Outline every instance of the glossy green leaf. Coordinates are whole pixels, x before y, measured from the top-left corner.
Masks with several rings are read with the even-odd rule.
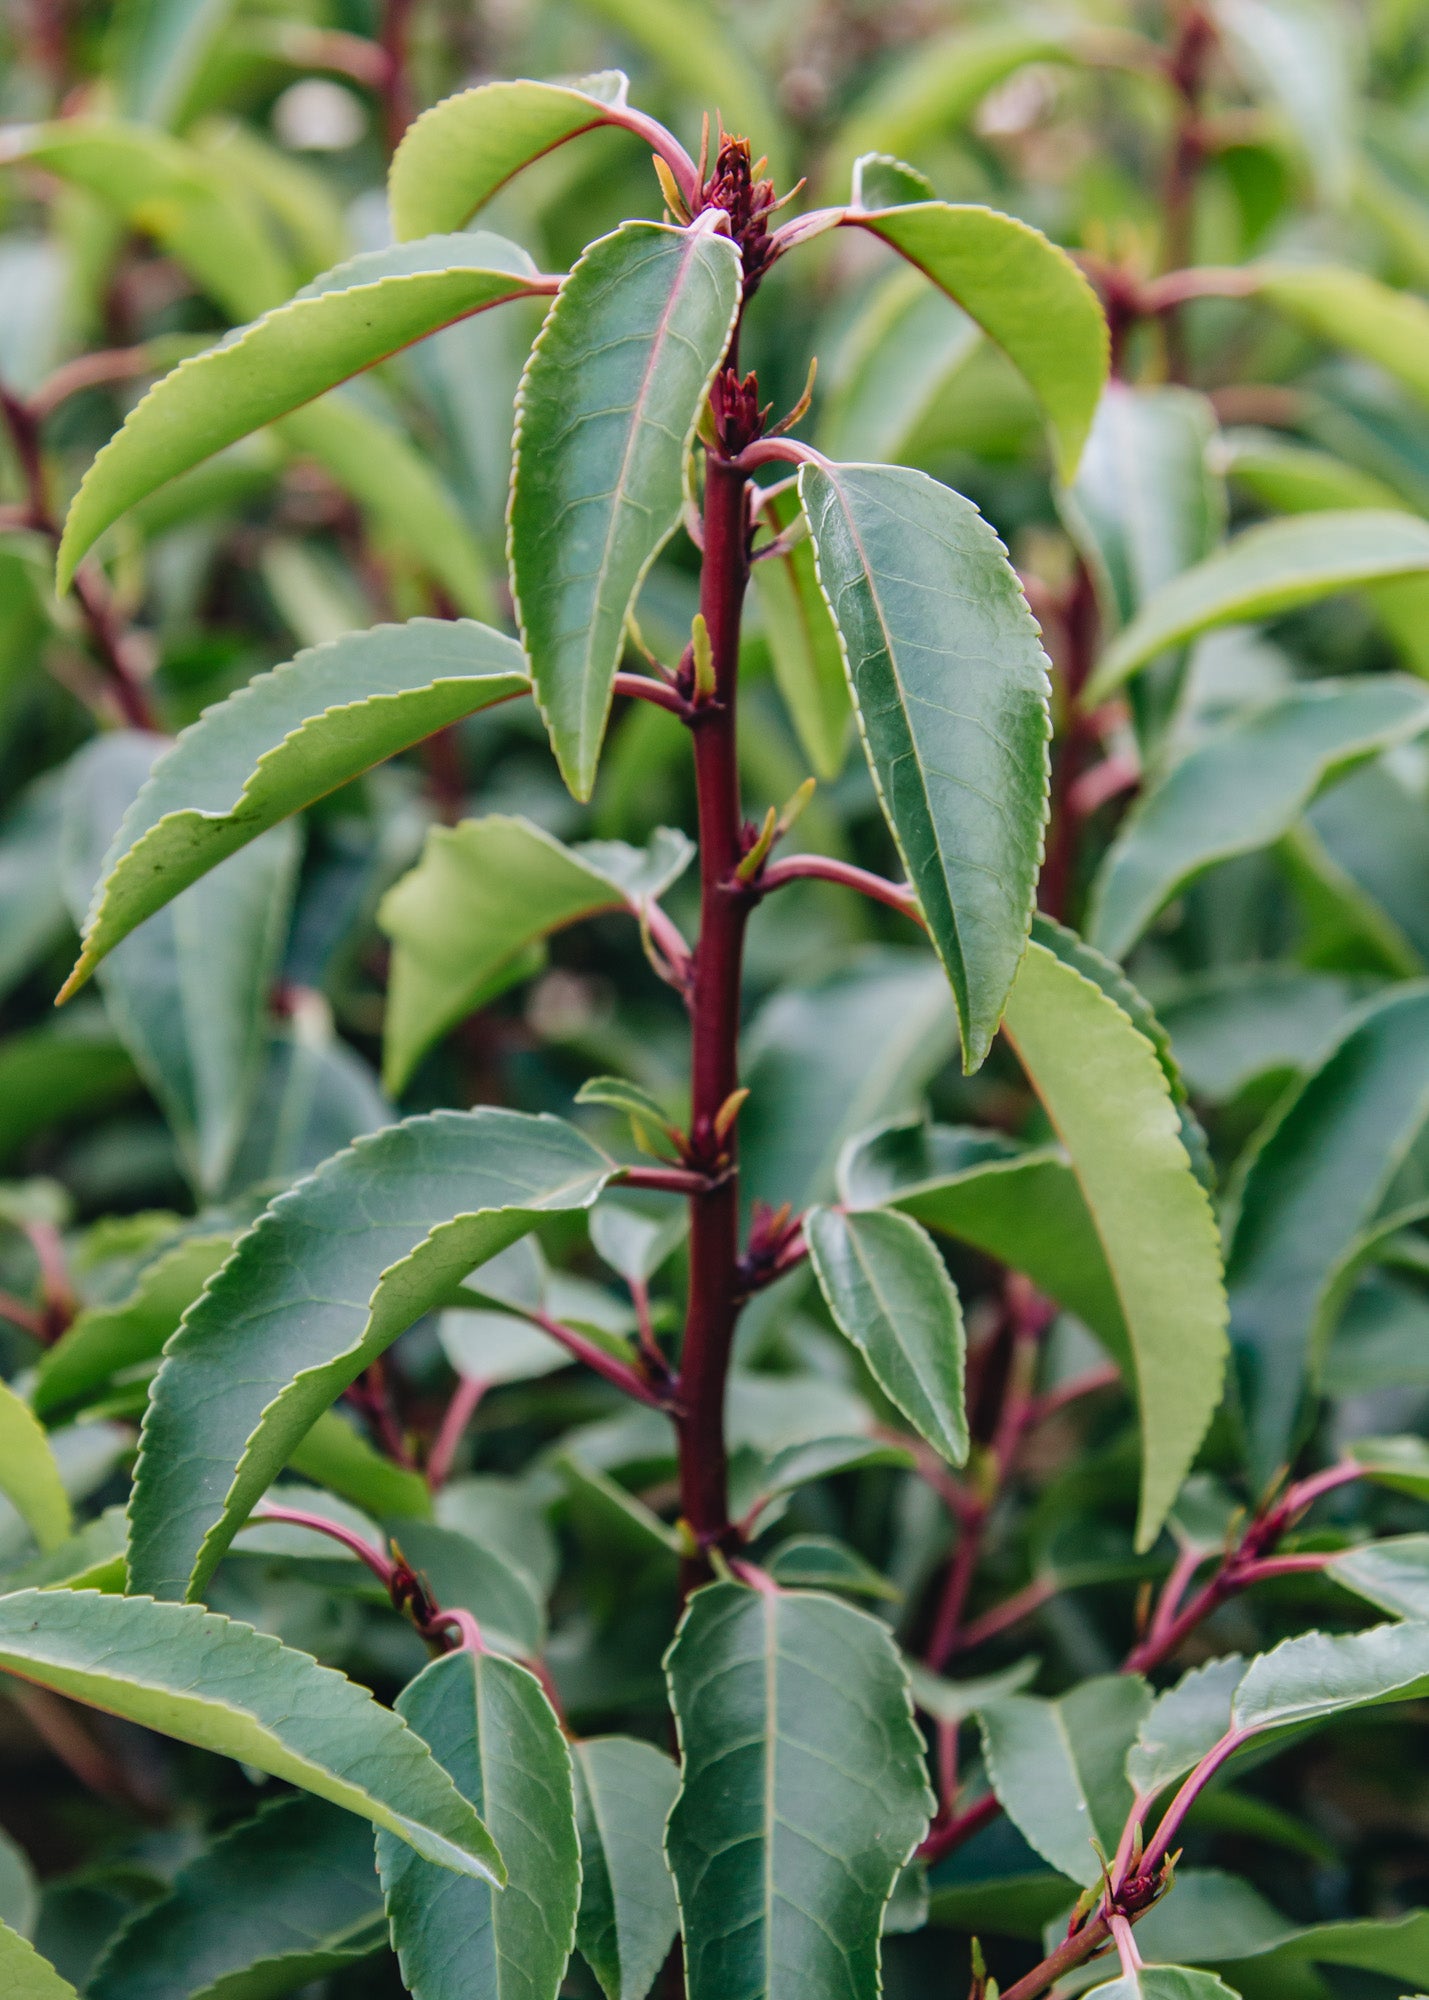
[[[675,1892],[662,1847],[663,1830],[679,1787],[679,1772],[672,1759],[648,1743],[608,1735],[572,1744],[581,1863],[581,1890],[576,1944],[609,2000],[646,2000],[679,1928]]]
[[[107,1014],[166,1114],[188,1174],[198,1191],[211,1194],[223,1189],[252,1106],[264,1054],[269,993],[284,945],[299,848],[295,825],[272,827],[169,905],[145,930],[108,957],[100,983]],[[125,730],[93,741],[69,765],[65,847],[66,888],[72,914],[80,923],[117,830],[143,789],[165,740]]]
[[[463,1649],[433,1663],[398,1696],[398,1711],[422,1738],[493,1832],[506,1864],[507,1886],[497,1894],[488,1883],[437,1871],[409,1846],[379,1832],[376,1854],[405,1986],[416,2000],[555,2000],[574,1941],[581,1874],[569,1747],[539,1683],[525,1669],[496,1655]]]
[[[1052,431],[1056,464],[1064,482],[1073,478],[1108,371],[1108,336],[1101,308],[1087,281],[1066,253],[1025,223],[985,207],[924,200],[876,211],[850,207],[840,219],[867,229],[904,256],[959,305],[1010,358],[1037,397]]]
[[[0,1665],[36,1683],[204,1749],[241,1760],[370,1820],[444,1869],[502,1882],[501,1859],[484,1826],[414,1733],[354,1682],[252,1628],[192,1606],[86,1592],[26,1591],[0,1598]]]
[[[740,293],[739,256],[729,239],[704,226],[685,229],[629,221],[589,246],[563,282],[527,366],[518,400],[509,535],[512,587],[537,694],[563,774],[577,798],[590,796],[631,608],[647,570],[679,521],[684,498],[685,461],[700,410],[731,333]]]
[[[819,579],[842,636],[855,707],[880,798],[957,1000],[967,1070],[978,1067],[989,1047],[1026,941],[1047,809],[1048,680],[1037,630],[1000,541],[968,501],[920,473],[898,468],[819,464],[800,467],[799,488],[814,542]]]
[[[80,2000],[76,1989],[20,1935],[0,1921],[0,1976],[4,1978],[6,1993],[13,2000]]]
[[[273,1203],[183,1321],[156,1379],[145,1420],[131,1509],[130,1581],[162,1597],[183,1597],[200,1591],[231,1536],[313,1423],[362,1369],[423,1313],[446,1300],[467,1272],[526,1232],[542,1214],[588,1207],[606,1181],[611,1165],[580,1133],[554,1119],[485,1108],[416,1118],[361,1140]]]
[[[1236,1350],[1255,1477],[1266,1477],[1288,1456],[1314,1360],[1311,1341],[1321,1301],[1345,1251],[1378,1209],[1404,1156],[1429,1116],[1429,988],[1410,984],[1362,1010],[1322,1063],[1276,1111],[1244,1174],[1227,1260],[1232,1342]]]
[[[1342,203],[1350,193],[1355,165],[1355,54],[1349,17],[1330,0],[1215,0],[1212,16],[1227,43],[1232,60],[1261,95],[1279,108],[1294,134],[1323,199]]]
[[[65,1541],[71,1530],[71,1509],[65,1488],[45,1432],[31,1407],[5,1382],[0,1379],[0,1492],[14,1507],[29,1528],[42,1552],[52,1551]]]
[[[384,1038],[384,1082],[393,1093],[403,1088],[423,1053],[445,1032],[525,972],[530,949],[557,930],[600,911],[625,908],[638,916],[645,902],[662,894],[687,865],[693,849],[683,833],[658,828],[644,851],[619,842],[586,842],[568,848],[527,819],[497,815],[430,830],[419,863],[386,894],[377,919],[393,943]]]
[[[1261,708],[1239,716],[1184,757],[1125,819],[1096,879],[1088,922],[1090,942],[1116,958],[1124,957],[1159,911],[1191,882],[1219,862],[1271,844],[1284,834],[1321,789],[1365,759],[1429,728],[1429,698],[1418,684],[1387,676],[1343,682],[1316,682]]]
[[[1157,1698],[1143,1719],[1126,1761],[1127,1777],[1139,1797],[1150,1799],[1191,1770],[1225,1734],[1230,1726],[1232,1700],[1245,1672],[1246,1662],[1236,1653],[1194,1669]]]
[[[1328,1579],[1394,1616],[1422,1621],[1429,1618],[1429,1535],[1413,1534],[1386,1538],[1344,1551],[1328,1560],[1324,1573]]]
[[[1030,944],[1006,1011],[1006,1031],[1071,1161],[1117,1293],[1135,1368],[1142,1434],[1142,1479],[1136,1543],[1139,1552],[1152,1543],[1220,1399],[1225,1355],[1225,1303],[1218,1238],[1210,1204],[1185,1152],[1173,1095],[1156,1052],[1119,1006],[1074,966],[1036,940]]]
[[[832,782],[843,767],[852,715],[838,632],[819,587],[812,544],[805,533],[782,553],[763,557],[752,570],[755,592],[776,681],[805,756],[819,779]],[[787,534],[804,520],[797,496],[787,487],[766,503],[763,514],[777,536]]]
[[[1421,1698],[1429,1686],[1429,1623],[1405,1621],[1337,1637],[1315,1632],[1288,1640],[1252,1661],[1237,1689],[1232,1705],[1231,1727],[1247,1736],[1317,1723],[1368,1706]]]
[[[1227,546],[1160,588],[1106,650],[1087,687],[1085,702],[1098,704],[1155,656],[1203,632],[1231,623],[1266,619],[1350,588],[1429,572],[1429,526],[1406,513],[1366,509],[1319,513],[1259,524],[1238,535]]]
[[[132,1920],[110,1946],[90,1980],[88,2000],[271,2000],[357,1962],[386,1943],[387,1926],[373,1862],[371,1831],[361,1820],[314,1798],[280,1799],[224,1834],[180,1870],[170,1891]]]
[[[65,589],[79,561],[107,526],[154,489],[213,454],[443,326],[497,304],[546,290],[525,251],[499,237],[479,233],[438,237],[357,256],[313,281],[282,305],[164,377],[133,410],[91,466],[70,508],[58,557],[58,586]]]
[[[941,1256],[918,1223],[887,1209],[853,1213],[830,1208],[815,1208],[807,1214],[804,1227],[812,1267],[836,1324],[861,1351],[884,1392],[926,1441],[947,1460],[958,1465],[966,1460],[969,1442],[964,1394],[965,1340],[960,1303]]]
[[[690,2000],[734,2000],[838,1991],[853,2000],[875,2000],[879,1989],[879,1928],[898,1873],[923,1834],[931,1804],[904,1669],[883,1626],[831,1597],[720,1583],[691,1597],[666,1663],[682,1756],[682,1782],[665,1837],[681,1910]]]
[[[64,990],[66,997],[129,931],[237,849],[388,756],[478,710],[526,691],[529,683],[521,650],[512,639],[472,621],[422,619],[398,626],[379,626],[303,652],[205,711],[159,758],[118,826],[84,924],[84,951]]]
[[[1150,1704],[1149,1690],[1138,1675],[1117,1675],[1085,1680],[1056,1701],[1017,1693],[992,1700],[978,1710],[988,1779],[1004,1808],[1032,1846],[1057,1869],[1085,1887],[1101,1881],[1097,1843],[1108,1855],[1114,1851],[1134,1796],[1124,1772],[1126,1756]]]

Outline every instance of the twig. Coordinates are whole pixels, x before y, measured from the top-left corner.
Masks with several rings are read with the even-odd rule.
[[[816,854],[800,854],[766,864],[755,883],[758,893],[770,893],[796,880],[811,879],[831,882],[854,890],[899,912],[926,929],[926,923],[915,892],[909,885],[894,883],[853,864]]]
[[[435,1491],[443,1485],[449,1475],[455,1452],[489,1384],[477,1377],[461,1376],[447,1406],[427,1457],[426,1475],[429,1488]]]

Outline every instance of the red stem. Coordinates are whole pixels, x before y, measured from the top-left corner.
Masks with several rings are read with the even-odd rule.
[[[479,1378],[462,1376],[459,1380],[445,1411],[427,1458],[426,1475],[429,1488],[435,1491],[443,1485],[449,1475],[456,1450],[489,1384]]]
[[[665,1411],[671,1408],[670,1395],[648,1383],[637,1371],[595,1342],[559,1321],[540,1311],[528,1310],[524,1316],[609,1382],[650,1407]]]
[[[615,675],[613,686],[616,694],[649,702],[664,708],[684,721],[691,713],[690,706],[674,688],[648,674],[620,672]]]
[[[295,1526],[321,1534],[343,1545],[377,1577],[384,1587],[390,1589],[395,1567],[382,1553],[345,1525],[310,1512],[261,1503],[251,1518],[255,1520]]]
[[[934,1825],[918,1851],[920,1856],[929,1866],[961,1845],[997,1817],[1002,1809],[996,1794],[989,1792],[960,1814]]]
[[[756,887],[761,894],[773,891],[795,880],[817,879],[845,886],[898,911],[926,929],[926,924],[915,893],[909,885],[894,883],[856,865],[820,855],[800,854],[767,864],[757,879]]]

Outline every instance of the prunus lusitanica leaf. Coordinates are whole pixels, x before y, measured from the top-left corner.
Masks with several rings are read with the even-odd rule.
[[[1150,1706],[1146,1683],[1137,1675],[1110,1675],[1084,1681],[1055,1701],[1016,1692],[983,1703],[978,1709],[988,1780],[1006,1811],[1031,1845],[1056,1868],[1086,1888],[1102,1879],[1098,1847],[1113,1853],[1134,1797],[1125,1773],[1126,1756]]]
[[[1151,1798],[1191,1770],[1225,1734],[1230,1726],[1231,1704],[1247,1664],[1242,1656],[1234,1653],[1191,1670],[1155,1700],[1141,1723],[1137,1737],[1126,1758],[1127,1777],[1139,1797]]]
[[[75,1987],[67,1980],[17,1932],[0,1921],[0,1974],[8,2000],[80,2000]]]
[[[835,1323],[862,1353],[880,1386],[922,1437],[951,1464],[962,1464],[968,1456],[969,1442],[964,1393],[965,1339],[960,1301],[939,1252],[916,1221],[890,1210],[847,1211],[817,1207],[806,1215],[804,1230],[813,1269]]]
[[[510,581],[538,698],[565,781],[580,800],[590,796],[631,609],[646,571],[679,521],[685,493],[685,459],[706,394],[728,344],[740,298],[740,256],[729,238],[702,224],[688,229],[632,220],[589,245],[562,283],[529,359],[518,398],[509,522]]]
[[[360,1140],[273,1202],[184,1318],[155,1380],[145,1418],[131,1507],[130,1574],[133,1587],[167,1599],[198,1594],[236,1530],[318,1417],[356,1376],[422,1314],[447,1300],[470,1270],[527,1232],[542,1214],[589,1207],[613,1171],[611,1163],[574,1128],[554,1118],[485,1108],[417,1117]]]
[[[1231,1336],[1237,1359],[1254,1478],[1265,1479],[1287,1458],[1316,1356],[1312,1348],[1321,1303],[1345,1253],[1372,1217],[1429,1115],[1429,986],[1419,983],[1401,986],[1361,1009],[1321,1063],[1275,1111],[1244,1172],[1227,1257]]]
[[[227,336],[218,346],[182,362],[139,402],[90,467],[69,510],[57,561],[58,588],[65,590],[79,561],[107,527],[139,499],[227,445],[286,414],[401,349],[455,321],[508,300],[551,291],[524,251],[501,237],[482,232],[436,237],[356,256],[302,288],[291,301]]]
[[[1429,1914],[1422,1909],[1397,1919],[1354,1919],[1301,1926],[1274,1909],[1244,1878],[1212,1870],[1176,1870],[1176,1895],[1159,1904],[1137,1926],[1137,1946],[1148,1960],[1175,1960],[1189,1965],[1204,1961],[1229,1962],[1235,1969],[1238,1987],[1260,1976],[1291,1975],[1307,1962],[1353,1967],[1394,1978],[1402,1988],[1421,1989],[1429,1980]]]
[[[301,653],[209,708],[162,753],[117,829],[84,922],[82,954],[61,995],[68,997],[127,933],[235,850],[382,760],[484,707],[529,689],[524,657],[516,641],[474,621],[422,619],[351,634]]]
[[[994,17],[971,24],[963,22],[941,33],[919,36],[916,43],[885,58],[830,144],[830,159],[837,166],[862,165],[858,157],[875,150],[908,158],[970,118],[982,99],[1016,70],[1031,62],[1054,61],[1068,53],[1064,39],[1040,24],[1034,27]]]
[[[1142,1434],[1142,1477],[1136,1541],[1138,1552],[1152,1544],[1220,1400],[1226,1350],[1226,1308],[1218,1233],[1207,1195],[1186,1153],[1171,1085],[1153,1044],[1100,986],[1043,942],[1031,941],[1008,1003],[1005,1030],[1072,1164],[1117,1294],[1134,1364]]]
[[[1141,1964],[1090,1990],[1100,2000],[1235,2000],[1235,1991],[1212,1973],[1175,1965]]]
[[[1390,1537],[1352,1548],[1330,1558],[1324,1569],[1325,1577],[1396,1617],[1420,1620],[1429,1619],[1429,1535],[1412,1534]]]
[[[58,1548],[70,1534],[72,1517],[69,1500],[46,1433],[32,1409],[6,1382],[0,1379],[0,1492],[12,1505],[29,1528],[42,1553]]]
[[[1226,624],[1266,619],[1333,594],[1365,585],[1429,572],[1429,525],[1406,512],[1357,509],[1315,513],[1258,524],[1244,531],[1212,555],[1160,587],[1104,653],[1089,682],[1083,699],[1088,706],[1101,703],[1153,657],[1202,633]]]
[[[1256,294],[1331,343],[1363,356],[1399,380],[1422,403],[1429,404],[1429,303],[1411,291],[1393,288],[1367,273],[1340,265],[1253,265],[1248,275]]]
[[[407,1989],[416,2000],[555,2000],[574,1941],[581,1875],[569,1747],[541,1686],[530,1672],[497,1654],[462,1649],[432,1663],[397,1697],[397,1711],[421,1738],[488,1826],[502,1853],[507,1879],[504,1889],[438,1869],[392,1835],[379,1831],[376,1851],[394,1941]]]
[[[645,2000],[674,1941],[679,1922],[674,1887],[662,1847],[663,1830],[679,1788],[679,1771],[671,1758],[652,1745],[630,1738],[609,1735],[572,1744],[581,1866],[581,1889],[576,1944],[609,2000]]]
[[[1243,712],[1184,757],[1152,791],[1145,793],[1124,821],[1099,871],[1087,925],[1089,941],[1112,957],[1123,958],[1161,908],[1203,872],[1223,860],[1267,846],[1280,837],[1324,786],[1372,755],[1429,728],[1429,692],[1412,681],[1381,675],[1343,682],[1317,682],[1253,711]]]
[[[622,906],[637,914],[644,899],[658,897],[685,868],[693,850],[683,833],[657,828],[645,850],[606,840],[565,846],[531,821],[503,814],[430,830],[419,863],[388,891],[378,911],[378,924],[394,942],[384,1030],[384,1083],[391,1092],[402,1090],[417,1062],[433,1041],[525,972],[530,947],[578,919]]]
[[[957,302],[1014,363],[1041,405],[1053,435],[1055,461],[1064,482],[1073,476],[1107,377],[1110,348],[1105,320],[1094,291],[1066,253],[1024,222],[983,206],[916,201],[881,209],[847,208],[838,219],[868,230],[901,254]]]
[[[887,1630],[869,1616],[824,1595],[718,1582],[692,1595],[665,1663],[682,1753],[682,1782],[665,1837],[681,1910],[690,2000],[801,2000],[811,1992],[838,1992],[853,2000],[877,2000],[880,1922],[899,1872],[923,1834],[932,1804],[905,1671]]]
[[[1342,1636],[1311,1632],[1288,1640],[1252,1661],[1239,1683],[1231,1707],[1231,1728],[1248,1737],[1325,1721],[1360,1708],[1420,1698],[1429,1690],[1429,1622],[1407,1621]]]
[[[90,1980],[87,2000],[260,2000],[294,1991],[365,1957],[386,1944],[387,1926],[373,1861],[371,1829],[361,1819],[317,1799],[299,1796],[278,1800],[226,1832],[178,1871],[170,1891],[128,1923],[105,1953]]]
[[[832,783],[842,768],[853,716],[838,633],[818,583],[812,546],[805,533],[780,554],[764,556],[752,569],[752,580],[775,677],[800,745],[819,780]],[[774,535],[783,536],[803,520],[798,496],[787,487],[763,504]]]
[[[357,1684],[267,1634],[197,1607],[81,1591],[26,1591],[0,1597],[0,1665],[44,1687],[207,1750],[233,1757],[368,1819],[446,1870],[502,1882],[505,1877],[499,1854],[481,1821],[415,1733]]]
[[[800,467],[799,488],[815,547],[819,580],[841,635],[854,705],[880,798],[957,1000],[967,1071],[978,1067],[988,1051],[1024,947],[1041,859],[1048,793],[1048,667],[1032,617],[1000,540],[969,501],[921,473],[902,468],[821,463]]]
[[[1280,110],[1295,136],[1322,199],[1339,204],[1350,194],[1356,169],[1356,124],[1357,54],[1348,16],[1330,0],[1228,0],[1214,0],[1210,15],[1225,41],[1232,66],[1242,71],[1255,92]]]

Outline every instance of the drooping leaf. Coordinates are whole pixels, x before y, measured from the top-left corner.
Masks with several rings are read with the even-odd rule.
[[[403,1979],[414,2000],[509,2000],[555,2000],[574,1941],[581,1874],[569,1749],[540,1684],[523,1668],[497,1655],[463,1649],[433,1663],[398,1696],[397,1708],[492,1830],[506,1863],[507,1885],[498,1894],[488,1883],[436,1870],[411,1847],[379,1832],[378,1863]]]
[[[1344,1551],[1328,1560],[1324,1573],[1326,1577],[1393,1616],[1423,1621],[1429,1618],[1429,1535],[1412,1534],[1386,1538]]]
[[[399,626],[379,626],[303,652],[209,709],[161,754],[118,826],[84,924],[83,952],[63,992],[66,998],[129,931],[239,848],[390,755],[480,709],[526,691],[529,682],[520,648],[512,639],[472,621],[422,619]]]
[[[957,1000],[967,1070],[978,1067],[989,1047],[1024,947],[1041,853],[1047,806],[1048,668],[1032,618],[1001,543],[969,502],[926,476],[899,467],[803,465],[798,484],[815,548],[819,579],[842,636],[855,708],[883,806]]]
[[[812,1266],[836,1324],[862,1352],[881,1387],[929,1444],[954,1465],[966,1461],[969,1443],[964,1393],[965,1339],[959,1298],[939,1253],[920,1226],[907,1216],[880,1209],[853,1214],[832,1208],[814,1208],[806,1217],[804,1228]]]
[[[89,1592],[29,1590],[0,1598],[0,1664],[43,1686],[216,1753],[234,1757],[372,1821],[444,1869],[502,1882],[501,1858],[484,1826],[413,1732],[358,1685],[271,1637],[199,1607]]]
[[[296,826],[274,826],[177,900],[106,962],[101,987],[108,1016],[164,1110],[191,1181],[204,1194],[223,1188],[254,1099],[261,1064],[270,987],[284,943],[299,851]],[[93,741],[69,765],[65,838],[67,896],[77,924],[104,869],[106,851],[164,748],[163,739],[126,730]]]
[[[0,1491],[28,1526],[42,1552],[52,1551],[65,1541],[71,1530],[71,1509],[61,1476],[45,1432],[30,1405],[0,1379]]]
[[[922,1835],[931,1806],[905,1672],[883,1626],[829,1597],[719,1583],[692,1596],[666,1661],[683,1760],[681,1789],[668,1823],[666,1847],[680,1902],[690,2000],[730,2000],[733,1995],[791,1996],[835,1990],[854,2000],[874,2000],[879,1990],[879,1927],[899,1871]]]
[[[581,1890],[576,1944],[609,2000],[645,2000],[663,1964],[679,1925],[675,1892],[662,1847],[663,1830],[680,1784],[674,1761],[649,1743],[608,1735],[572,1744],[581,1863]]]
[[[156,1379],[147,1410],[131,1508],[131,1581],[161,1597],[182,1597],[199,1591],[233,1533],[323,1410],[406,1326],[448,1297],[466,1272],[528,1231],[540,1214],[589,1206],[610,1174],[609,1162],[578,1132],[557,1120],[485,1108],[415,1118],[357,1143],[272,1204],[185,1318]],[[205,1412],[197,1435],[193,1411]]]
[[[1038,231],[1009,216],[982,206],[921,201],[873,211],[850,206],[840,219],[870,231],[910,261],[969,314],[1021,372],[1041,405],[1052,432],[1056,464],[1064,482],[1072,479],[1108,374],[1107,326],[1094,293],[1070,258]]]
[[[1259,524],[1244,531],[1223,548],[1158,589],[1106,651],[1088,683],[1085,699],[1089,705],[1103,701],[1151,659],[1199,634],[1230,623],[1267,619],[1346,589],[1429,572],[1429,527],[1407,513],[1367,509],[1317,513]]]
[[[512,587],[535,686],[563,775],[578,799],[592,790],[628,618],[642,579],[681,516],[686,456],[701,407],[732,330],[740,289],[738,253],[729,238],[703,226],[684,230],[636,220],[589,245],[561,286],[531,356],[518,399],[509,535]]]
[[[1138,1552],[1150,1545],[1181,1484],[1220,1397],[1225,1355],[1225,1303],[1218,1238],[1209,1203],[1186,1154],[1171,1088],[1154,1049],[1115,1002],[1074,965],[1038,941],[1030,943],[1007,1009],[1006,1031],[1067,1153],[1113,1280],[1134,1361],[1142,1431],[1142,1483],[1136,1542]]]
[[[1056,1701],[1015,1693],[991,1700],[979,1710],[987,1777],[1003,1806],[1030,1844],[1060,1871],[1086,1887],[1101,1880],[1101,1864],[1094,1843],[1113,1853],[1133,1799],[1125,1773],[1126,1756],[1150,1704],[1150,1692],[1138,1675],[1116,1675],[1085,1680]]]
[[[76,1989],[20,1935],[4,1923],[0,1921],[0,1975],[4,1979],[7,1993],[15,2000],[80,2000]]]
[[[363,1821],[316,1798],[281,1798],[223,1835],[180,1870],[169,1893],[135,1917],[107,1950],[90,1980],[89,2000],[259,2000],[286,1994],[360,1960],[385,1944],[387,1927],[372,1857],[372,1834]]]
[[[838,633],[818,585],[812,544],[805,534],[780,554],[767,556],[754,565],[752,576],[775,677],[801,746],[818,779],[832,782],[843,766],[852,716]],[[797,494],[786,488],[765,503],[765,513],[778,537],[789,533],[803,518]]]
[[[384,1043],[385,1084],[394,1093],[404,1086],[421,1055],[444,1032],[525,972],[531,947],[570,923],[604,910],[626,908],[637,914],[646,900],[659,896],[687,865],[693,849],[683,833],[658,828],[644,851],[619,842],[586,842],[568,848],[527,819],[494,815],[429,832],[419,863],[386,894],[377,921],[393,942]]]
[[[1160,909],[1201,873],[1225,859],[1269,845],[1284,834],[1318,791],[1364,759],[1429,728],[1429,696],[1413,682],[1385,675],[1356,681],[1318,682],[1236,719],[1190,752],[1123,822],[1094,886],[1087,932],[1093,945],[1117,958],[1124,957]]]
[[[1315,1359],[1311,1344],[1322,1298],[1350,1244],[1378,1208],[1405,1153],[1429,1116],[1429,988],[1409,984],[1360,1010],[1325,1059],[1279,1107],[1257,1145],[1243,1180],[1227,1261],[1231,1329],[1242,1385],[1254,1477],[1268,1477],[1287,1455]]]
[[[1247,1663],[1236,1653],[1191,1670],[1156,1700],[1145,1715],[1126,1761],[1126,1775],[1139,1797],[1152,1797],[1186,1774],[1222,1738],[1230,1726],[1231,1705]]]
[[[108,525],[148,493],[236,440],[279,418],[398,350],[473,312],[549,289],[523,250],[499,237],[480,232],[437,237],[353,258],[305,286],[294,298],[165,376],[133,410],[90,467],[70,509],[58,558],[58,584],[63,591],[82,557]]]

